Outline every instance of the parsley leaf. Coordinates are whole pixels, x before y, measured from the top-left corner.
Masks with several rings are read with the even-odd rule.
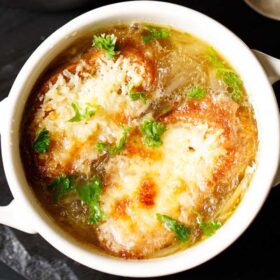
[[[82,185],[81,187],[77,188],[77,192],[81,200],[89,206],[91,211],[91,215],[88,220],[89,225],[90,224],[95,224],[101,221],[105,218],[105,215],[101,209],[100,204],[100,197],[102,190],[102,184],[98,177],[94,176],[92,180]]]
[[[204,234],[208,236],[212,236],[215,232],[215,231],[221,227],[221,223],[220,222],[216,220],[207,222],[204,221],[201,216],[197,211],[192,211],[197,215],[196,220],[200,228],[203,232]]]
[[[200,87],[198,86],[196,87],[195,87],[188,91],[186,95],[187,95],[187,97],[196,99],[200,99],[204,98],[206,94],[205,95],[205,91]]]
[[[156,214],[157,218],[158,221],[162,223],[171,231],[175,233],[177,237],[180,241],[184,242],[188,241],[191,230],[183,224],[172,218],[166,215],[158,214]]]
[[[216,221],[211,221],[207,223],[202,220],[201,220],[199,224],[200,228],[204,233],[204,234],[208,236],[212,236],[215,232],[216,230],[220,228],[221,225],[220,222]]]
[[[53,192],[54,196],[54,201],[57,202],[67,193],[75,190],[78,194],[81,200],[89,206],[91,213],[87,223],[95,224],[101,221],[105,218],[105,215],[101,209],[100,204],[100,197],[102,189],[102,184],[100,180],[95,176],[88,182],[86,182],[79,186],[77,186],[77,180],[70,176],[61,175],[56,178],[52,183],[50,187]]]
[[[33,150],[35,150],[37,153],[42,154],[47,152],[50,144],[50,138],[49,131],[44,128],[43,128],[38,135],[34,142],[32,146]]]
[[[119,53],[116,49],[116,44],[117,38],[114,34],[110,34],[106,35],[107,34],[103,34],[96,36],[96,34],[93,38],[93,42],[92,46],[97,48],[98,49],[103,49],[108,59],[113,59],[113,57]]]
[[[213,48],[210,48],[209,53],[209,58],[216,68],[216,77],[222,79],[226,85],[230,88],[229,92],[228,92],[231,98],[237,103],[243,102],[242,101],[243,97],[242,86],[242,82],[238,74],[233,70],[223,64],[218,57],[217,54]]]
[[[159,39],[165,39],[170,37],[170,34],[168,30],[163,28],[155,28],[151,26],[145,26],[144,29],[145,30],[147,31],[148,35],[143,36],[143,41],[146,43],[148,43],[154,40]]]
[[[219,69],[219,68],[223,68],[225,67],[223,63],[220,60],[217,55],[216,51],[211,47],[209,49],[209,57],[210,61],[214,64],[215,67]]]
[[[236,73],[232,71],[227,71],[224,69],[222,70],[217,70],[217,76],[222,78],[226,85],[231,88],[230,96],[235,102],[240,103],[242,100],[243,95],[241,87],[242,85],[242,83],[237,73]]]
[[[125,127],[123,126],[124,131],[122,136],[116,145],[114,145],[102,142],[96,144],[96,146],[99,152],[105,151],[111,155],[116,155],[120,153],[123,149],[125,145],[130,129],[129,127]]]
[[[143,135],[143,140],[144,144],[150,147],[158,147],[162,144],[161,137],[162,135],[166,130],[165,126],[163,124],[156,122],[152,120],[145,120],[143,124],[140,125],[140,129]]]
[[[81,113],[80,111],[80,107],[75,103],[72,103],[71,105],[75,112],[75,116],[70,119],[69,122],[78,122],[84,119],[84,117]]]
[[[91,104],[87,103],[86,104],[84,115],[85,119],[88,119],[95,115],[96,111],[96,110]]]
[[[106,218],[106,214],[102,211],[100,205],[98,204],[100,203],[91,205],[91,209],[92,213],[88,220],[88,223],[91,224],[96,224],[98,223]]]
[[[130,83],[127,87],[127,91],[129,95],[131,100],[134,101],[141,100],[145,105],[147,101],[146,93],[144,92],[138,92],[133,89],[133,85],[131,84]]]
[[[56,177],[56,178],[52,183],[50,186],[52,190],[54,193],[54,198],[55,202],[58,202],[64,194],[65,194],[73,190],[74,188],[74,182],[72,177],[63,175]]]
[[[86,106],[84,111],[82,114],[81,108],[76,103],[72,103],[71,105],[74,110],[75,114],[75,116],[70,119],[69,122],[77,122],[82,121],[82,120],[91,118],[95,113],[96,111],[92,106],[91,104],[87,103],[86,102]]]
[[[130,97],[132,101],[135,101],[141,99],[139,100],[143,100],[142,101],[145,105],[147,101],[146,94],[145,92],[132,92],[134,93],[130,93]]]

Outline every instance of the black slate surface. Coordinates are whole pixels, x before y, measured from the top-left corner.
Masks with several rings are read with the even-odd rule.
[[[279,211],[280,207],[280,185],[272,190],[264,206],[255,220],[246,232],[231,246],[218,256],[204,264],[191,270],[171,276],[163,277],[165,279],[270,279],[280,279],[279,259],[280,243]],[[81,279],[85,280],[92,279],[119,279],[119,277],[109,275],[89,269],[73,261],[60,253],[38,235],[29,235],[13,229],[0,225],[0,279],[24,279],[21,277],[32,280],[58,279]],[[72,11],[55,13],[30,11],[22,9],[10,8],[0,4],[0,100],[7,96],[10,88],[16,76],[23,64],[40,43],[55,30],[74,17],[84,12],[107,3],[103,2],[93,1],[85,7]],[[263,17],[255,13],[240,0],[184,0],[172,1],[202,12],[217,20],[233,31],[251,48],[258,49],[276,57],[280,57],[280,23]],[[1,161],[0,166],[0,205],[6,205],[11,201],[12,197],[7,184]],[[274,86],[276,94],[280,95],[280,87],[279,83]],[[0,121],[4,123],[5,117],[0,113]],[[18,277],[10,271],[17,271]]]

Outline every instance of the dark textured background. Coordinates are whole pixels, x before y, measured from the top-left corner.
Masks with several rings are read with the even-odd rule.
[[[194,269],[172,276],[163,277],[168,279],[280,279],[280,263],[279,259],[280,243],[279,211],[280,207],[280,186],[272,190],[265,204],[256,219],[245,233],[231,246],[218,256],[206,263]],[[86,11],[110,2],[92,1],[84,7],[73,11],[57,12],[43,12],[5,7],[0,0],[0,100],[7,96],[10,88],[16,76],[23,64],[40,43],[55,30],[74,17]],[[7,279],[30,279],[34,280],[49,279],[118,279],[119,277],[112,276],[91,270],[67,258],[51,246],[38,235],[29,235],[7,227],[0,225],[0,280]],[[254,48],[280,58],[280,23],[263,17],[255,13],[240,0],[189,0],[181,1],[173,1],[194,9],[206,14],[220,22],[237,34],[250,48]],[[11,201],[12,197],[8,188],[1,161],[0,166],[0,205],[6,205]],[[276,94],[280,94],[280,88],[279,84],[274,86]],[[0,121],[4,123],[5,117],[0,113]],[[17,271],[19,275],[13,275],[13,271]]]

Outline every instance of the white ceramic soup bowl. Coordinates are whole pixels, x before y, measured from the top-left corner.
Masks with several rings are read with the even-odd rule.
[[[56,248],[69,257],[91,268],[108,273],[125,276],[140,277],[157,276],[171,274],[192,268],[210,259],[222,251],[237,239],[251,223],[263,204],[273,184],[277,172],[279,157],[279,115],[276,100],[271,86],[280,76],[280,62],[275,59],[261,53],[257,53],[260,63],[249,48],[237,37],[223,26],[210,18],[191,9],[168,3],[148,1],[128,2],[111,5],[90,11],[76,18],[59,29],[43,42],[31,56],[25,64],[15,80],[9,95],[0,105],[1,123],[1,144],[5,173],[14,198],[10,205],[0,208],[0,222],[5,224],[30,233],[38,233]],[[192,34],[214,46],[233,66],[241,76],[254,108],[259,132],[259,147],[257,159],[257,167],[248,189],[238,208],[225,224],[211,237],[190,248],[172,255],[160,258],[143,260],[125,260],[111,257],[97,250],[92,252],[76,241],[56,225],[41,207],[26,180],[19,152],[19,130],[25,103],[34,84],[42,72],[54,58],[71,44],[75,40],[86,32],[101,27],[119,23],[129,23],[134,21],[139,21],[169,26]],[[268,72],[265,73],[260,61]]]

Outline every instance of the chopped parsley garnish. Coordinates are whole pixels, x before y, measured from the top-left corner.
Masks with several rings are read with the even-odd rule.
[[[88,182],[77,188],[77,193],[78,193],[81,200],[88,205],[91,211],[91,215],[88,220],[89,225],[90,224],[95,224],[101,221],[105,218],[105,215],[101,209],[100,204],[100,197],[102,190],[102,184],[100,179],[96,176],[94,176],[92,180]]]
[[[146,92],[138,92],[134,90],[133,85],[129,84],[127,87],[127,91],[131,100],[134,101],[141,100],[145,105],[147,101]]]
[[[113,34],[103,34],[99,35],[94,35],[93,39],[93,43],[92,46],[97,48],[98,49],[103,49],[108,59],[113,59],[113,57],[119,53],[116,49],[116,45],[117,37]]]
[[[70,119],[69,121],[72,122],[78,122],[83,120],[84,118],[83,114],[80,112],[80,108],[79,107],[76,103],[72,103],[71,105],[75,112],[75,116]]]
[[[215,232],[215,231],[221,227],[221,223],[219,221],[215,220],[207,222],[204,221],[201,216],[197,211],[193,211],[196,216],[196,220],[200,228],[206,236],[212,236]]]
[[[216,221],[211,221],[207,223],[203,221],[201,221],[199,225],[201,230],[203,231],[205,235],[210,236],[214,234],[216,230],[220,228],[221,226],[220,222]]]
[[[58,176],[52,183],[50,186],[54,194],[54,198],[55,202],[58,202],[61,198],[62,196],[71,191],[74,189],[74,182],[72,177],[63,175],[62,176]]]
[[[35,150],[37,153],[42,154],[47,152],[50,144],[50,138],[49,131],[47,129],[43,128],[38,135],[34,142],[32,146],[33,150]]]
[[[225,68],[224,64],[221,61],[218,57],[216,51],[212,48],[210,46],[209,51],[209,56],[210,60],[214,65],[217,69]]]
[[[74,177],[70,176],[61,175],[54,180],[50,186],[50,187],[53,192],[54,201],[57,203],[66,193],[73,191],[77,192],[81,200],[89,206],[90,210],[90,216],[88,219],[88,223],[95,224],[101,221],[105,218],[105,215],[101,209],[100,204],[100,196],[102,189],[102,184],[100,180],[95,176],[88,182],[79,185],[78,181]]]
[[[170,37],[170,33],[167,29],[161,28],[157,28],[150,26],[145,26],[144,29],[148,34],[144,36],[143,37],[143,41],[146,43],[148,43],[154,40],[159,39],[165,39]]]
[[[91,104],[87,103],[86,102],[85,112],[84,110],[84,115],[85,119],[88,119],[95,115],[96,111],[96,110]]]
[[[146,94],[145,92],[132,92],[134,93],[130,93],[130,95],[129,95],[132,101],[142,100],[142,101],[145,105],[147,101]]]
[[[149,147],[158,147],[162,144],[161,137],[166,130],[165,126],[162,124],[152,120],[145,120],[143,124],[140,125],[140,129],[143,135],[143,143]]]
[[[112,155],[116,155],[120,153],[123,149],[125,145],[130,129],[129,127],[124,127],[123,125],[123,129],[124,131],[122,136],[116,145],[114,145],[102,142],[96,144],[96,146],[99,152],[105,151],[109,154]]]
[[[184,242],[188,241],[191,230],[183,224],[172,218],[166,215],[158,214],[156,214],[157,218],[158,221],[165,225],[168,229],[169,230],[175,233],[177,237],[177,239],[183,242]]]
[[[200,99],[204,98],[206,94],[205,95],[205,91],[200,87],[198,86],[196,87],[195,87],[188,91],[186,95],[189,98]]]
[[[222,79],[227,86],[228,86],[230,90],[228,91],[229,95],[233,100],[234,101],[238,103],[242,102],[243,96],[242,86],[242,82],[238,74],[234,71],[228,67],[224,65],[220,59],[218,57],[214,49],[210,47],[209,54],[209,58],[216,68],[216,77]]]
[[[75,116],[70,119],[69,122],[78,122],[87,119],[91,118],[95,113],[96,111],[91,104],[87,103],[83,113],[82,111],[78,104],[74,103],[71,104],[71,105],[75,113]]]

